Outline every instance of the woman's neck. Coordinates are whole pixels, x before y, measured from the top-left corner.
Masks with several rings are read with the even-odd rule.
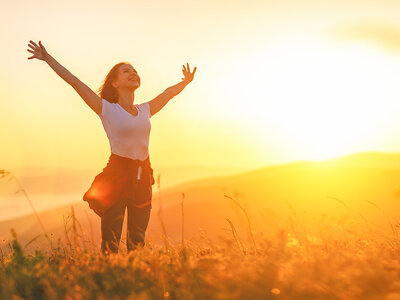
[[[126,89],[121,89],[123,90],[119,90],[119,98],[117,102],[118,103],[122,106],[131,109],[133,109],[134,105],[134,91]]]

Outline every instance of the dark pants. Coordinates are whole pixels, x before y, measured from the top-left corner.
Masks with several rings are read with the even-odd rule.
[[[151,206],[141,207],[136,207],[133,203],[132,198],[124,196],[120,201],[107,210],[101,218],[101,224],[102,240],[101,249],[104,254],[114,253],[118,253],[119,244],[120,240],[126,207],[128,211],[127,238],[127,248],[128,252],[138,247],[143,247],[145,244],[145,234],[149,221],[151,209]],[[136,193],[136,195],[140,195],[140,193]]]

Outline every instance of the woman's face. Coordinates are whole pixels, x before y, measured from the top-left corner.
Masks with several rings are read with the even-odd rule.
[[[137,72],[132,66],[128,64],[124,64],[119,67],[118,81],[114,82],[114,86],[117,88],[118,87],[124,87],[136,89],[140,86],[140,78]]]

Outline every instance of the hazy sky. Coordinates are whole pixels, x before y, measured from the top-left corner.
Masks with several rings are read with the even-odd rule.
[[[32,166],[79,169],[102,168],[110,152],[107,138],[99,118],[84,102],[76,92],[43,61],[26,59],[32,55],[27,51],[29,40],[41,41],[51,55],[93,90],[97,89],[112,66],[121,61],[129,61],[140,73],[142,86],[135,93],[135,102],[140,103],[151,100],[166,88],[179,82],[182,76],[182,63],[198,67],[193,82],[151,119],[150,154],[153,167],[183,165],[236,166],[248,169],[302,159],[317,159],[370,150],[400,152],[400,18],[400,2],[396,1],[166,1],[39,1],[1,2],[0,34],[2,39],[0,62],[0,168],[15,168]]]

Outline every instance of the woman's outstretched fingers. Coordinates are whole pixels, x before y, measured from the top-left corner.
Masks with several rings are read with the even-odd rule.
[[[189,63],[186,63],[186,67],[185,65],[182,65],[183,68],[182,71],[184,75],[184,78],[181,79],[188,82],[191,82],[193,79],[195,73],[197,69],[197,67],[194,67],[193,72],[190,71],[190,68]]]
[[[27,51],[33,54],[30,58],[29,56],[28,59],[31,59],[35,57],[34,53],[35,52],[30,49],[27,49]],[[34,50],[35,50],[35,47],[30,44],[27,45]]]
[[[36,58],[40,60],[46,60],[48,54],[45,48],[41,42],[40,40],[38,45],[34,42],[31,39],[29,42],[28,47],[34,50],[32,52],[29,48],[28,51],[29,52],[33,54],[33,56],[27,58],[29,59]]]
[[[31,40],[30,41],[31,43],[37,47],[39,47],[36,43]]]

